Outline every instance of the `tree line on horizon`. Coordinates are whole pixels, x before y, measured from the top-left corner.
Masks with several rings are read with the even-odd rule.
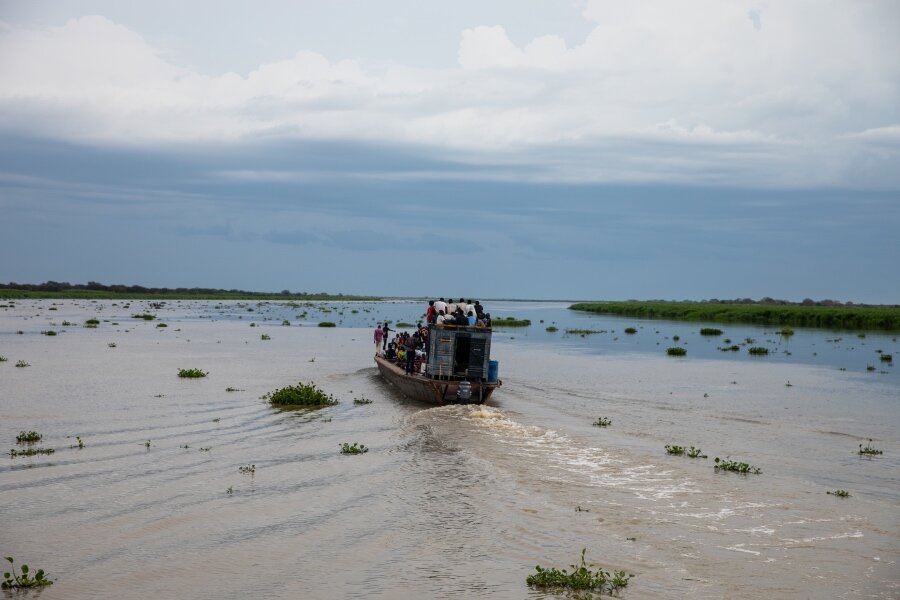
[[[38,284],[31,284],[12,282],[5,284],[0,281],[0,289],[20,290],[32,292],[43,292],[56,293],[70,291],[90,291],[116,294],[191,295],[216,295],[227,294],[231,295],[264,296],[279,295],[283,296],[326,297],[344,297],[342,293],[333,294],[326,292],[311,293],[305,292],[292,292],[287,289],[277,292],[257,292],[235,289],[199,288],[201,287],[186,288],[148,287],[137,285],[114,284],[108,285],[92,281],[85,284],[72,284],[68,282],[57,282],[53,280]]]

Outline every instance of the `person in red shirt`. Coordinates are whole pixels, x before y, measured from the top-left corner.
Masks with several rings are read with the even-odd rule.
[[[433,323],[435,318],[436,318],[437,312],[435,309],[435,301],[430,299],[428,307],[426,311],[426,323],[431,324]]]

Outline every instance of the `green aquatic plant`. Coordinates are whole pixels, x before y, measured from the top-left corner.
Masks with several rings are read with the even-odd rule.
[[[289,320],[283,320],[282,322],[282,326],[289,326],[291,325]]]
[[[260,339],[264,341],[271,340],[271,338],[270,336],[266,334],[262,334]]]
[[[600,568],[594,571],[590,568],[597,565],[588,565],[585,560],[586,548],[582,550],[580,564],[570,565],[571,573],[566,569],[544,568],[539,565],[535,567],[536,572],[526,578],[527,585],[537,588],[589,594],[596,592],[602,594],[614,595],[622,588],[627,586],[633,574],[626,575],[625,571],[615,571],[611,573]]]
[[[873,440],[870,438],[865,448],[860,442],[858,454],[861,455],[875,456],[876,455],[882,455],[883,451],[877,449],[871,445]]]
[[[491,327],[526,327],[531,325],[531,321],[527,319],[517,319],[514,317],[499,317],[495,319],[491,319]]]
[[[26,431],[22,430],[16,437],[17,443],[32,443],[40,441],[43,435],[35,431]]]
[[[254,474],[256,469],[255,468],[255,464],[251,464],[251,465],[240,466],[239,468],[239,472],[246,474]]]
[[[716,328],[701,328],[700,334],[704,336],[717,336],[722,334],[724,332],[720,329]]]
[[[720,351],[726,352],[730,351],[734,352],[739,351],[740,347],[737,345],[730,345],[732,346],[728,346],[719,348]]]
[[[209,373],[196,368],[191,368],[187,369],[181,368],[178,371],[178,377],[183,378],[201,378],[206,377]]]
[[[17,367],[22,368],[31,366],[30,364],[23,360],[18,360],[14,367]]]
[[[133,313],[132,318],[138,319],[142,319],[148,321],[154,320],[156,317],[155,315],[148,313],[141,313],[139,314],[134,314]]]
[[[85,326],[96,326],[100,324],[100,320],[93,318],[85,321]]]
[[[8,358],[4,356],[0,355],[0,362],[4,362],[8,361]]]
[[[668,347],[666,353],[670,356],[685,356],[687,352],[685,348],[679,347]]]
[[[318,327],[336,327],[336,323],[328,321],[318,322]]]
[[[44,454],[45,455],[53,454],[56,451],[52,448],[27,448],[22,450],[10,449],[10,457],[24,456],[26,457]]]
[[[404,322],[400,322],[396,323],[396,327],[401,328],[408,328],[416,326],[412,323]]]
[[[155,326],[158,328],[166,328],[169,326],[165,323],[159,323]]]
[[[5,590],[19,590],[33,588],[39,588],[51,585],[55,582],[47,578],[43,569],[38,569],[32,578],[30,574],[30,570],[27,564],[20,565],[20,573],[16,573],[13,557],[8,556],[4,558],[11,564],[11,571],[3,573],[4,579],[0,585],[0,589]]]
[[[795,333],[793,329],[789,327],[783,327],[778,333],[783,336],[786,337],[793,336]]]
[[[212,447],[201,447],[200,446],[199,451],[204,452],[210,452]]]
[[[73,446],[69,446],[72,448],[84,449],[85,445],[81,437],[80,436],[76,436],[77,444]]]
[[[364,397],[359,397],[361,398],[354,398],[353,402],[354,402],[355,405],[365,405],[373,403],[373,401]]]
[[[866,370],[870,372],[872,372],[876,370],[875,366],[872,364],[867,364]]]
[[[892,362],[893,359],[892,354],[881,354],[879,359],[883,362]]]
[[[757,467],[752,466],[747,463],[725,459],[721,459],[717,456],[714,460],[715,464],[713,469],[734,472],[742,474],[762,474],[761,470]]]
[[[606,427],[610,426],[612,422],[611,419],[604,417],[599,417],[596,421],[592,423],[593,426],[602,427]]]
[[[274,405],[283,406],[311,407],[316,408],[337,404],[337,400],[331,395],[318,388],[314,383],[311,382],[306,384],[302,383],[278,389],[261,397]]]
[[[633,327],[628,327],[624,329],[624,333],[629,334],[635,334],[637,333],[637,329]]]
[[[768,355],[769,353],[768,348],[755,346],[748,349],[748,353],[751,355]]]
[[[45,330],[47,331],[43,331],[39,332],[43,335],[48,336],[56,336],[58,335],[56,331],[50,330]]]
[[[671,455],[675,455],[679,456],[684,455],[686,449],[682,446],[674,445],[666,445],[665,448],[667,454]]]
[[[709,457],[702,453],[702,449],[691,446],[686,453],[689,458],[701,458],[705,459]]]
[[[117,346],[116,342],[110,342],[106,345],[110,348],[116,348]]]
[[[226,494],[231,495],[234,493],[233,486],[231,486],[226,490]]]
[[[146,440],[144,443],[144,445],[148,450],[151,446],[151,442],[150,440]]]
[[[244,390],[232,387],[227,387],[225,391],[228,392],[235,392],[246,391]]]
[[[837,497],[841,497],[843,498],[850,497],[851,495],[848,491],[841,489],[836,489],[838,490],[831,491],[827,491],[826,494],[833,495]]]
[[[347,443],[340,444],[341,450],[340,449],[341,454],[347,454],[351,455],[362,454],[368,452],[368,448],[364,445],[356,443],[351,444]]]
[[[558,328],[554,326],[549,326],[544,330],[547,332],[553,333],[558,331]]]

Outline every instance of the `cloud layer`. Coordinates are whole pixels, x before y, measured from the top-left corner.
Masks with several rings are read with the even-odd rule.
[[[637,3],[592,0],[583,9],[594,28],[580,44],[568,45],[561,36],[546,35],[517,46],[500,24],[462,30],[455,68],[426,68],[353,60],[331,60],[309,48],[246,73],[207,74],[181,65],[133,31],[101,16],[86,16],[44,29],[0,26],[0,127],[9,133],[43,136],[90,144],[160,144],[205,141],[244,145],[262,139],[323,140],[394,144],[420,148],[422,153],[460,165],[460,176],[478,179],[568,182],[666,182],[765,187],[834,186],[900,189],[900,49],[893,26],[900,21],[900,10],[892,0],[849,2],[794,0],[779,3],[657,0]],[[381,176],[412,179],[445,178],[447,174],[398,167]],[[303,173],[271,172],[272,178],[303,177]]]

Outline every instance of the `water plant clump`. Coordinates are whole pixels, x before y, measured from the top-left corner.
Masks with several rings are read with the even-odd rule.
[[[18,456],[32,456],[44,454],[47,455],[52,454],[56,451],[52,448],[27,448],[22,450],[10,449],[10,456],[14,458]]]
[[[255,473],[255,464],[240,466],[238,471],[245,474],[251,474]]]
[[[582,592],[614,595],[622,588],[626,587],[633,574],[627,574],[623,571],[615,571],[611,573],[600,568],[594,571],[590,568],[596,565],[588,565],[585,560],[586,549],[582,549],[580,564],[570,565],[571,573],[567,569],[543,568],[539,565],[535,567],[536,572],[526,578],[527,585],[538,588],[552,590],[564,590],[578,593]]]
[[[558,328],[554,326],[549,326],[544,330],[547,332],[553,333],[558,331]]]
[[[633,327],[628,327],[624,329],[624,333],[629,334],[635,334],[637,333],[637,329]]]
[[[47,331],[43,331],[39,332],[43,335],[48,336],[56,336],[58,335],[56,331],[52,330],[45,330]]]
[[[526,327],[531,325],[531,321],[527,319],[517,319],[514,317],[500,317],[491,320],[491,326],[508,327]]]
[[[726,352],[731,351],[735,352],[740,350],[740,347],[737,345],[730,345],[732,346],[727,346],[719,348],[720,351]]]
[[[401,321],[401,322],[396,323],[396,327],[405,328],[410,328],[416,326],[412,323],[406,322]]]
[[[42,435],[35,431],[21,431],[16,437],[17,443],[32,443],[40,441],[42,439]]]
[[[95,327],[101,323],[98,319],[93,318],[85,321],[85,327],[91,327],[91,326]]]
[[[15,363],[15,367],[22,368],[31,366],[30,364],[23,360],[18,360],[16,364]]]
[[[769,355],[769,350],[765,347],[750,347],[747,352],[751,355]]]
[[[689,458],[701,458],[705,459],[709,457],[702,453],[702,449],[691,446],[686,453]]]
[[[336,327],[336,323],[328,321],[318,322],[318,327]]]
[[[882,455],[883,451],[875,448],[871,444],[873,440],[870,438],[866,446],[864,448],[862,444],[859,444],[859,449],[858,454],[861,455],[875,456],[876,455]]]
[[[792,328],[788,327],[783,327],[778,333],[781,335],[786,337],[793,336],[795,332]]]
[[[373,403],[374,402],[370,399],[363,397],[359,397],[361,398],[354,398],[353,402],[354,402],[355,405],[364,405]]]
[[[578,329],[580,328],[569,328],[565,330],[565,334],[576,335],[580,335],[582,336],[594,334],[606,333],[606,331],[604,330]]]
[[[670,356],[685,356],[687,352],[685,348],[679,347],[668,347],[666,353]]]
[[[665,445],[666,454],[679,456],[684,455],[686,449],[682,446],[674,445]]]
[[[880,355],[880,360],[883,362],[892,362],[893,358],[891,354],[884,354],[884,353]]]
[[[351,455],[362,454],[368,452],[368,448],[364,445],[356,443],[350,444],[345,442],[340,445],[341,449],[341,454],[347,454]]]
[[[261,336],[261,340],[264,341],[271,340],[271,338],[270,336],[266,334],[262,334]]]
[[[599,417],[596,421],[592,423],[593,426],[602,427],[606,427],[610,426],[612,422],[611,419],[604,417]]]
[[[165,328],[169,326],[165,323],[159,323],[155,326],[158,328]]]
[[[701,328],[700,334],[706,336],[717,336],[722,334],[724,332],[720,329],[716,328]]]
[[[181,368],[178,371],[178,377],[183,378],[201,378],[206,377],[209,373],[196,368],[191,368],[187,369]]]
[[[282,322],[282,326],[290,326],[290,321],[288,320],[283,320]]]
[[[752,466],[747,463],[725,459],[721,459],[717,456],[714,460],[715,464],[713,469],[734,472],[742,474],[762,474],[761,470],[757,467]]]
[[[845,490],[841,489],[836,489],[838,490],[831,491],[827,491],[826,494],[833,495],[837,497],[841,497],[844,498],[849,497],[851,496],[849,492]]]
[[[0,355],[0,362],[4,362],[8,361],[8,358],[4,356]]]
[[[27,564],[23,564],[20,568],[20,573],[16,573],[13,557],[8,556],[4,558],[12,565],[11,571],[3,573],[4,579],[0,585],[0,589],[5,590],[17,590],[42,587],[51,585],[55,582],[47,578],[43,569],[38,569],[32,578],[30,574],[30,570]]]
[[[132,318],[138,319],[142,319],[148,321],[154,320],[156,317],[155,315],[148,313],[141,313],[139,314],[134,314],[133,313]]]
[[[227,387],[225,391],[228,392],[235,392],[244,391],[244,390],[232,387]]]
[[[287,386],[266,394],[262,398],[269,401],[272,405],[285,406],[316,407],[332,406],[331,405],[337,404],[337,400],[330,394],[326,393],[311,382],[305,384],[301,382],[296,385]]]

